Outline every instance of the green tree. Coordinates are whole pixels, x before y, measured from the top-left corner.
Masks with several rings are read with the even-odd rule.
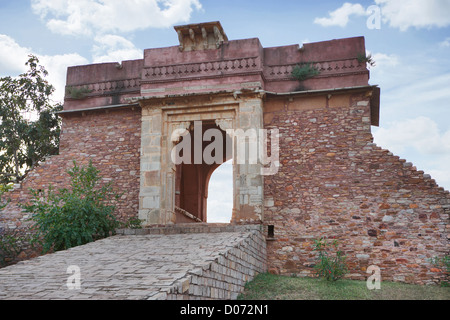
[[[19,182],[41,161],[47,156],[57,154],[59,147],[60,121],[56,111],[63,109],[61,105],[52,103],[50,97],[55,88],[44,79],[48,73],[43,66],[39,65],[39,59],[31,54],[25,65],[29,67],[28,71],[14,78],[10,76],[0,78],[0,183]]]
[[[10,184],[6,184],[4,185],[0,183],[0,212],[1,214],[1,210],[6,206],[8,200],[2,199],[3,194],[12,189],[12,185]]]

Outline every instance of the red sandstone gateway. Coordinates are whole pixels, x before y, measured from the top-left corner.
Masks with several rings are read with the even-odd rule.
[[[205,222],[209,179],[218,163],[172,163],[171,152],[180,141],[172,138],[176,129],[193,133],[194,122],[201,122],[203,131],[214,128],[223,133],[223,141],[231,139],[226,130],[279,130],[279,167],[276,174],[267,176],[260,175],[264,163],[233,163],[233,211],[231,223],[264,225],[270,232],[268,247],[269,270],[278,273],[311,274],[313,240],[325,236],[339,239],[347,256],[352,278],[363,279],[367,277],[366,270],[371,264],[380,267],[382,279],[424,283],[435,280],[440,275],[432,270],[429,258],[448,252],[448,216],[450,208],[449,193],[441,188],[427,175],[373,143],[371,126],[379,123],[379,87],[369,84],[369,73],[364,58],[366,50],[363,37],[350,38],[298,45],[264,48],[258,38],[229,41],[219,21],[174,27],[180,44],[169,47],[144,50],[142,59],[137,60],[69,67],[67,74],[67,93],[64,104],[60,152],[30,173],[21,188],[11,193],[13,201],[7,208],[10,219],[23,219],[20,210],[14,210],[14,205],[28,198],[28,188],[43,189],[52,184],[62,186],[68,181],[65,172],[74,159],[82,164],[90,158],[106,179],[112,180],[125,193],[118,206],[118,218],[138,217],[150,225]],[[297,68],[307,72],[306,77],[300,81],[292,77],[292,72]]]

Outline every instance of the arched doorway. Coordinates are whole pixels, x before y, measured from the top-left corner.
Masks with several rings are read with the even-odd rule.
[[[232,153],[231,147],[232,145],[231,138],[213,121],[199,121],[191,124],[187,135],[183,136],[179,143],[184,145],[175,153],[185,160],[176,165],[175,174],[175,203],[176,223],[209,222],[207,218],[208,188],[212,174],[218,168],[226,162],[231,159]],[[231,180],[227,188],[233,193],[233,180],[232,169],[230,174]],[[201,158],[199,163],[198,150],[196,144],[200,141],[201,145]],[[190,155],[186,157],[185,153],[187,148],[190,148]],[[231,195],[229,206],[233,207],[233,199]],[[212,161],[208,159],[208,155],[216,160]],[[189,143],[185,143],[184,139],[190,139]],[[226,165],[231,167],[231,163]],[[209,136],[212,131],[213,134]]]
[[[201,121],[204,130],[193,130],[201,135],[205,133],[206,127],[217,128],[227,137],[224,141],[230,141],[231,153],[237,157],[233,163],[233,206],[231,223],[236,224],[253,223],[263,220],[264,199],[262,170],[263,162],[239,161],[239,153],[242,139],[246,139],[245,153],[254,154],[254,145],[250,145],[250,141],[257,142],[253,138],[263,127],[263,96],[260,91],[244,90],[232,91],[202,92],[185,95],[169,95],[158,98],[151,96],[142,98],[139,103],[142,108],[140,163],[139,218],[149,225],[164,225],[188,222],[206,222],[207,201],[207,178],[219,166],[200,162],[181,163],[173,156],[183,135],[190,132],[191,125]],[[198,149],[207,153],[209,149],[197,144]],[[206,146],[209,147],[211,141],[203,137]],[[191,150],[190,146],[185,150]]]

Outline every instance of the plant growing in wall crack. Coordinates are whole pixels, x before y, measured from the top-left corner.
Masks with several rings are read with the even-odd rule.
[[[314,268],[319,276],[329,281],[336,281],[342,278],[346,274],[348,270],[347,266],[345,262],[346,258],[343,253],[338,247],[338,241],[334,239],[331,245],[325,238],[321,238],[315,241],[315,246],[314,250],[318,252],[318,261]]]
[[[87,87],[86,86],[77,88],[78,87],[69,86],[67,87],[66,88],[66,93],[69,98],[76,99],[84,99],[87,95],[88,94],[92,92],[94,90],[91,90]]]
[[[434,257],[431,259],[431,263],[438,268],[439,268],[444,272],[446,276],[446,280],[441,281],[441,286],[446,287],[450,287],[450,280],[449,282],[450,276],[450,255],[446,254],[445,256],[441,257]]]
[[[291,72],[292,77],[299,81],[303,81],[305,80],[313,77],[320,74],[320,71],[311,63],[302,63],[304,64],[297,65],[293,68],[292,73]]]
[[[70,189],[61,189],[56,193],[51,186],[46,194],[38,190],[31,190],[32,194],[31,203],[23,206],[27,212],[33,213],[31,219],[34,223],[35,234],[32,242],[42,244],[44,253],[52,250],[57,251],[88,243],[114,234],[119,224],[113,214],[115,207],[112,203],[120,197],[113,189],[111,183],[101,185],[101,178],[98,170],[90,162],[88,166],[78,166],[74,160],[74,166],[67,171],[71,178]]]
[[[376,64],[371,54],[367,55],[365,54],[367,53],[359,53],[357,56],[357,58],[358,62],[362,63],[366,63],[371,67],[375,67]]]

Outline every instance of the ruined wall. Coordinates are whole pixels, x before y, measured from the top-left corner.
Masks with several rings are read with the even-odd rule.
[[[274,97],[266,102],[264,118],[266,129],[275,128],[280,129],[280,169],[277,175],[265,177],[265,212],[264,225],[274,225],[274,239],[268,242],[268,258],[269,270],[274,273],[312,275],[315,261],[314,240],[323,237],[337,239],[348,258],[349,276],[354,279],[366,279],[366,268],[370,265],[376,265],[381,268],[382,280],[394,280],[421,283],[428,283],[443,275],[427,260],[435,256],[442,256],[449,251],[448,241],[450,202],[449,193],[436,185],[435,181],[408,163],[375,145],[370,130],[370,98],[366,92],[310,96],[304,95],[287,98]]]
[[[30,197],[29,188],[46,190],[50,184],[56,188],[67,187],[70,178],[65,172],[73,166],[73,161],[85,165],[91,160],[94,166],[100,170],[100,174],[105,182],[112,181],[118,192],[123,194],[117,204],[116,214],[119,220],[126,221],[131,217],[136,217],[138,209],[139,180],[140,164],[139,156],[140,140],[141,112],[140,108],[124,108],[119,110],[101,111],[92,111],[81,113],[67,114],[63,116],[63,120],[60,147],[60,154],[51,157],[33,170],[22,183],[19,188],[4,195],[11,199],[11,203],[5,208],[0,216],[0,226],[9,229],[23,229],[31,224],[28,214],[24,214],[17,204],[29,201]],[[35,253],[27,250],[20,258],[24,258]]]

